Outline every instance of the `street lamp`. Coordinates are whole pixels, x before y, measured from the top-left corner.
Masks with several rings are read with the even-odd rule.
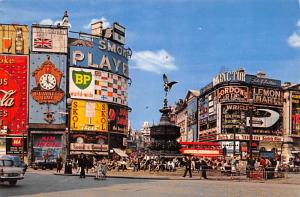
[[[108,119],[108,130],[107,128],[108,136],[108,159],[111,159],[110,155],[111,157],[110,152],[111,147],[110,144],[110,136],[111,138],[110,133],[110,127],[112,120],[110,119]]]
[[[22,160],[24,163],[24,125],[25,125],[24,121],[22,121]]]
[[[249,99],[249,103],[251,108],[249,111],[250,111],[250,115],[249,126],[250,124],[249,133],[250,137],[249,141],[250,145],[249,143],[250,160],[252,161],[253,159],[252,148],[253,132],[253,119],[252,121],[253,117],[253,99]]]
[[[232,121],[233,125],[233,133],[234,131],[233,135],[234,133],[233,139],[234,137],[233,142],[233,158],[236,154],[236,133],[237,125],[236,125],[238,121],[235,119]]]
[[[70,131],[71,133],[70,124],[70,120],[71,116],[70,112],[71,110],[72,100],[71,98],[67,98],[67,115],[66,113],[67,119],[66,118],[67,122],[67,126],[66,128],[67,134],[67,154],[66,159],[69,159],[70,155]]]

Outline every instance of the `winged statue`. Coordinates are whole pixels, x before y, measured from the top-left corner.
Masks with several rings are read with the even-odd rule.
[[[165,97],[167,97],[167,94],[171,89],[174,84],[179,83],[175,81],[173,81],[169,82],[168,78],[165,73],[164,75],[163,73],[164,88],[165,93]]]

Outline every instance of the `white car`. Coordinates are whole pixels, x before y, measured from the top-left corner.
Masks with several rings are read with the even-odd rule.
[[[21,167],[16,167],[14,166],[14,162],[12,159],[8,159],[0,158],[0,182],[8,182],[10,186],[12,186],[16,185],[17,181],[20,180],[24,179],[23,170]]]

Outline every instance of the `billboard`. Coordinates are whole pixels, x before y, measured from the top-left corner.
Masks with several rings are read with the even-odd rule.
[[[282,106],[283,104],[283,93],[282,89],[276,88],[258,87],[254,87],[253,89],[252,87],[252,92],[254,103],[259,104],[274,105],[278,106]]]
[[[70,67],[69,74],[70,78],[69,79],[70,89],[69,87],[70,97],[77,99],[84,99],[100,101],[109,102],[127,106],[128,104],[128,79],[119,75],[111,73],[104,71],[89,69]]]
[[[95,71],[90,69],[75,68],[71,67],[70,66],[69,73],[69,91],[71,98],[82,99],[94,99],[95,85]]]
[[[54,160],[57,158],[58,154],[62,154],[62,135],[48,134],[34,134],[32,137],[33,141],[33,145],[34,161],[42,160],[43,161],[47,159],[48,160]]]
[[[292,124],[291,135],[296,136],[300,136],[300,92],[292,92]]]
[[[125,49],[123,45],[118,44],[109,40],[96,38],[90,39],[92,41],[75,39],[70,39],[69,43],[70,53],[70,65],[73,66],[84,67],[96,69],[106,71],[127,77],[129,76],[128,71],[128,58],[131,54],[131,50]]]
[[[27,78],[28,60],[28,56],[6,55],[0,55],[0,118],[1,126],[7,126],[9,133],[22,133],[18,130],[18,126],[21,131],[25,131],[26,129],[22,123],[27,123]]]
[[[125,133],[127,134],[128,128],[128,110],[124,107],[122,107],[114,105],[109,105],[108,120],[109,118],[109,130],[111,131]]]
[[[29,124],[39,124],[43,123],[52,124],[65,124],[65,115],[58,112],[66,111],[65,97],[66,83],[66,79],[65,75],[66,71],[66,62],[67,60],[66,55],[52,54],[30,54],[30,77],[29,81],[30,85],[29,96]]]
[[[243,69],[239,69],[241,70],[233,71],[223,72],[219,74],[215,77],[213,79],[213,86],[215,86],[221,83],[228,82],[236,82],[245,81],[245,71]]]
[[[88,131],[103,132],[107,132],[108,109],[108,107],[106,103],[92,101],[76,100],[72,100],[71,114],[70,125],[70,129],[73,131]]]
[[[248,87],[240,86],[225,86],[227,87],[222,87],[217,90],[217,94],[218,102],[222,103],[223,102],[247,102],[248,100],[248,93],[249,95]]]
[[[266,106],[254,106],[239,104],[228,104],[222,105],[221,120],[222,120],[221,129],[222,133],[249,133],[248,129],[250,125],[250,115],[249,110],[253,111],[252,117],[252,121],[253,133],[256,134],[278,135],[282,135],[283,128],[282,127],[282,108],[277,108]]]
[[[29,30],[28,26],[22,25],[14,25],[16,24],[10,25],[6,25],[2,24],[1,26],[0,24],[0,54],[29,54]]]
[[[22,152],[26,153],[27,151],[27,138],[24,138],[24,143],[23,140],[21,137],[14,137],[12,138],[6,138],[6,154],[22,154]]]
[[[245,80],[247,83],[256,85],[261,86],[269,86],[280,87],[281,85],[281,81],[279,80],[271,79],[262,77],[258,77],[254,75],[252,75],[246,74],[245,79]]]
[[[52,27],[34,26],[33,24],[32,28],[31,49],[34,52],[44,52],[63,53],[67,53],[68,35],[68,29],[63,27]]]

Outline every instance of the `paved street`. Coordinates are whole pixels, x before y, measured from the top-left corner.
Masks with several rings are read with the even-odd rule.
[[[4,183],[0,185],[0,197],[9,196],[73,196],[71,197],[81,196],[144,196],[142,197],[153,196],[237,196],[280,196],[298,196],[300,191],[299,185],[293,184],[279,184],[267,183],[245,182],[202,180],[148,180],[138,179],[110,178],[104,181],[96,181],[92,178],[80,179],[76,176],[56,176],[46,171],[35,171],[27,173],[25,180],[18,182],[17,187],[10,187]]]

